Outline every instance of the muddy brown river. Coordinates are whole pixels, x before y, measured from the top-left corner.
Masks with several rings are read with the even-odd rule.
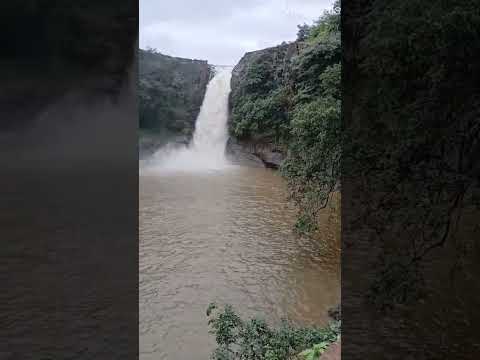
[[[140,358],[160,360],[208,360],[215,344],[208,327],[205,311],[209,303],[230,304],[244,317],[259,315],[274,325],[283,317],[299,325],[325,325],[328,321],[327,309],[338,304],[340,297],[340,234],[338,210],[330,209],[322,213],[320,237],[314,240],[299,237],[292,232],[296,211],[287,198],[286,183],[277,172],[268,169],[238,166],[233,166],[222,170],[206,172],[174,172],[142,174],[140,178],[139,214],[140,218],[140,299]]]

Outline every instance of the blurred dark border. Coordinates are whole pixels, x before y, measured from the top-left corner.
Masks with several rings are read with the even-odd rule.
[[[138,0],[100,1],[19,0],[0,4],[1,23],[0,76],[2,83],[0,91],[0,220],[2,244],[0,252],[0,276],[3,288],[0,294],[1,338],[0,359],[134,359],[138,357],[138,179],[136,81],[136,52],[138,41]]]
[[[477,1],[362,0],[357,1],[344,0],[342,4],[343,86],[343,122],[345,134],[342,163],[342,359],[480,359],[480,354],[480,214],[479,210],[480,174],[480,17]]]

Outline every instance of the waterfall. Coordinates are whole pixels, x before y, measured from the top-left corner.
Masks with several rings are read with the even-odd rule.
[[[225,155],[225,149],[228,138],[227,124],[228,116],[228,98],[230,91],[231,67],[217,66],[215,69],[215,74],[208,84],[203,102],[195,124],[195,129],[191,143],[187,146],[174,148],[168,148],[161,149],[155,153],[149,163],[149,167],[161,170],[178,170],[182,171],[197,170],[209,170],[222,169],[229,165]]]
[[[209,83],[205,95],[196,123],[195,131],[193,137],[192,149],[194,153],[204,155],[218,163],[225,162],[225,146],[228,139],[227,127],[228,111],[228,97],[230,90],[230,83],[231,71],[227,68],[217,68],[217,73]]]

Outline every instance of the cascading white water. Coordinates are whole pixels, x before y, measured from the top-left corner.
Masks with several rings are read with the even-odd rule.
[[[181,148],[170,149],[166,148],[158,150],[149,162],[149,168],[161,170],[180,170],[184,171],[195,170],[208,170],[225,168],[228,164],[225,154],[225,148],[228,137],[227,127],[228,111],[228,96],[230,91],[231,67],[215,67],[215,74],[208,84],[205,95],[196,123],[192,141],[189,145]]]
[[[231,70],[227,68],[217,68],[218,73],[213,78],[208,85],[203,103],[198,116],[191,149],[198,154],[206,155],[214,163],[220,164],[225,162],[225,147],[228,137],[227,129],[228,107],[228,97],[230,90],[230,86]]]

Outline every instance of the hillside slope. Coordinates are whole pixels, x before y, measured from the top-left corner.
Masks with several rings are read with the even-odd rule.
[[[194,60],[167,56],[151,50],[139,50],[139,75],[138,92],[140,136],[140,150],[149,152],[165,141],[172,140],[186,142],[191,138],[195,125],[195,121],[200,109],[206,89],[207,84],[212,74],[211,66],[205,60]]]

